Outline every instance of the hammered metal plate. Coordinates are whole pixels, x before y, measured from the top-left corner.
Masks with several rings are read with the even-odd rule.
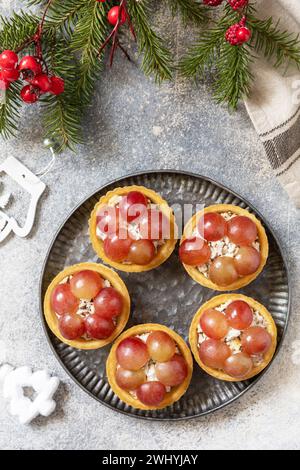
[[[205,373],[195,364],[192,382],[187,392],[180,401],[161,411],[145,411],[137,410],[125,404],[112,392],[106,378],[105,363],[110,347],[87,352],[74,349],[59,341],[51,332],[45,323],[42,308],[42,302],[47,287],[56,274],[69,265],[81,262],[98,260],[91,246],[88,235],[88,221],[91,210],[102,195],[116,187],[136,184],[146,186],[160,193],[171,205],[188,203],[209,205],[219,203],[235,204],[254,212],[265,225],[270,245],[270,254],[266,267],[258,279],[240,291],[255,298],[266,306],[273,316],[277,326],[279,339],[277,350],[278,353],[288,322],[290,293],[289,288],[287,266],[279,245],[272,231],[259,213],[241,197],[220,185],[201,176],[173,171],[154,171],[123,178],[105,186],[89,197],[75,209],[58,231],[46,257],[41,279],[41,311],[45,332],[52,349],[61,364],[78,385],[101,403],[113,409],[131,416],[155,420],[174,420],[198,417],[217,410],[237,399],[258,381],[264,372],[257,377],[248,381],[236,383],[229,383],[216,380]],[[195,284],[178,261],[177,248],[168,261],[153,271],[135,274],[119,273],[127,285],[132,301],[132,312],[128,327],[135,324],[153,322],[163,324],[175,330],[187,340],[190,322],[200,305],[218,293]]]

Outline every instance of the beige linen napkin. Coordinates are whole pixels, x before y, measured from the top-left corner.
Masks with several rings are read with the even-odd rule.
[[[253,66],[253,71],[255,79],[251,95],[245,102],[249,114],[263,144],[272,167],[280,182],[296,205],[300,208],[300,72],[295,68],[291,67],[287,70],[277,70],[263,59],[258,59]],[[276,20],[280,18],[280,27],[291,32],[300,33],[300,0],[262,0],[257,2],[259,15],[262,19],[271,16]]]

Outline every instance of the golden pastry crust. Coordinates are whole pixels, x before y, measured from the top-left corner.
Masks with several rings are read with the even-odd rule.
[[[232,382],[237,382],[249,379],[255,376],[265,369],[272,359],[276,350],[277,340],[277,327],[271,315],[265,307],[254,299],[241,294],[222,294],[212,298],[201,306],[195,315],[190,326],[189,337],[189,343],[195,359],[199,366],[210,375],[220,380]],[[258,311],[264,318],[266,324],[266,328],[272,338],[272,343],[270,349],[264,356],[263,362],[253,368],[251,372],[245,377],[237,379],[230,376],[222,371],[205,366],[199,357],[198,334],[197,329],[202,314],[207,310],[211,308],[215,308],[229,301],[241,300],[247,302],[253,310]]]
[[[125,403],[135,408],[143,410],[149,410],[162,409],[178,401],[186,391],[191,381],[193,369],[193,361],[191,353],[186,343],[177,333],[163,325],[150,323],[135,326],[125,331],[115,342],[112,347],[107,360],[106,368],[109,384],[116,395]],[[155,407],[146,406],[128,392],[120,388],[117,383],[115,377],[115,373],[117,366],[116,350],[121,341],[126,338],[152,332],[154,331],[164,331],[173,338],[188,366],[188,374],[183,383],[178,386],[172,388],[170,392],[167,392],[163,401],[159,406]]]
[[[46,292],[44,300],[44,313],[47,324],[53,333],[63,342],[75,348],[85,350],[92,350],[101,348],[112,342],[123,330],[128,320],[130,313],[130,297],[126,286],[118,274],[109,268],[100,264],[87,262],[78,264],[68,267],[61,272],[53,279]],[[58,326],[58,321],[57,316],[51,306],[51,295],[53,290],[62,280],[71,275],[82,270],[90,270],[98,272],[102,277],[110,282],[111,286],[115,288],[122,296],[123,300],[123,310],[117,320],[117,324],[116,328],[111,336],[103,340],[91,339],[93,340],[86,340],[82,338],[75,340],[69,340],[63,337],[60,332]]]
[[[212,212],[223,213],[229,211],[240,216],[245,216],[251,219],[256,224],[260,246],[261,261],[259,267],[255,273],[241,277],[236,281],[230,285],[224,287],[213,283],[210,279],[205,277],[195,266],[190,266],[183,263],[184,267],[190,276],[198,283],[205,287],[219,291],[230,291],[239,289],[247,285],[257,278],[257,277],[262,271],[267,261],[269,250],[269,246],[267,236],[264,228],[259,220],[252,214],[246,210],[234,205],[226,204],[220,204],[216,205],[210,206],[196,214],[189,220],[184,229],[184,233],[181,239],[180,244],[187,238],[187,234],[192,234],[198,220],[201,215]]]
[[[126,272],[142,272],[151,270],[159,266],[167,260],[174,250],[177,240],[177,228],[173,212],[166,201],[157,193],[143,186],[134,186],[123,187],[119,187],[101,197],[100,201],[95,206],[91,214],[89,222],[89,231],[92,244],[94,250],[101,259],[106,263],[119,270]],[[159,247],[156,255],[152,261],[147,265],[127,264],[111,261],[105,254],[103,247],[103,241],[97,237],[96,231],[97,223],[97,214],[100,208],[107,205],[110,199],[114,196],[122,196],[127,194],[132,191],[138,191],[142,193],[155,204],[159,205],[162,212],[170,221],[170,239],[165,241],[163,245]]]

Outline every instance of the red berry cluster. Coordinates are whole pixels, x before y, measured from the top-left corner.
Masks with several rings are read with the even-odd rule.
[[[13,50],[5,50],[0,55],[0,89],[6,90],[10,87],[11,83],[16,81],[20,78],[29,83],[21,89],[21,97],[24,102],[29,103],[35,103],[41,95],[48,92],[57,95],[63,93],[64,89],[64,80],[58,76],[50,75],[46,72],[43,71],[42,62],[37,58],[33,56],[25,56],[19,61],[18,55]]]
[[[212,7],[218,6],[224,1],[222,0],[203,0],[204,4],[205,4],[209,6],[214,6]]]
[[[228,28],[228,29],[225,36],[227,42],[234,46],[238,46],[248,42],[251,37],[251,31],[245,26],[246,22],[246,17],[244,16],[239,23],[237,23]]]
[[[227,0],[230,5],[233,9],[234,10],[238,10],[243,9],[248,5],[249,1],[250,0]]]

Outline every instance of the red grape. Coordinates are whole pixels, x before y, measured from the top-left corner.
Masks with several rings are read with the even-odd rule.
[[[172,359],[166,362],[157,362],[155,366],[156,373],[157,379],[167,386],[176,386],[181,384],[186,378],[188,373],[188,369],[187,364],[184,358],[180,354],[175,354]]]
[[[155,381],[150,381],[152,382],[147,382],[139,386],[136,391],[137,397],[142,403],[148,406],[159,406],[163,400],[165,396],[166,392],[165,386],[161,382]]]
[[[260,265],[261,260],[261,256],[259,252],[255,248],[248,246],[240,247],[234,259],[235,267],[239,275],[243,276],[252,274],[256,272]]]
[[[272,338],[266,329],[256,326],[258,327],[251,327],[244,331],[241,339],[243,351],[250,355],[262,355],[266,353],[270,349],[272,342]]]
[[[131,244],[128,256],[128,261],[129,261],[135,264],[142,265],[146,265],[151,262],[154,258],[156,253],[155,252],[155,248],[153,242],[150,240],[146,240],[140,239],[142,240],[133,241],[133,243]]]
[[[246,354],[242,352],[238,352],[240,353],[234,354],[227,358],[224,364],[224,371],[232,377],[237,378],[242,378],[248,375],[251,371],[253,367],[253,363],[250,357]]]
[[[131,222],[145,212],[146,212],[147,202],[147,198],[141,193],[137,191],[130,191],[127,195],[123,196],[119,204],[120,213],[122,218],[126,221]]]
[[[118,362],[123,368],[131,370],[137,370],[144,366],[149,360],[149,355],[146,344],[140,339],[136,337],[131,337],[123,339],[118,346],[116,353]]]
[[[119,292],[115,288],[111,287],[106,287],[102,289],[94,300],[95,313],[99,316],[111,319],[120,315],[122,311],[123,305],[123,299]]]
[[[256,224],[248,217],[244,216],[236,216],[229,220],[227,224],[228,228],[228,236],[230,240],[234,243],[238,245],[251,245],[256,239],[258,235],[257,230]]]
[[[102,277],[97,272],[90,270],[84,270],[74,274],[70,281],[70,285],[71,291],[77,298],[82,299],[93,299],[99,292],[104,286],[104,282]]]
[[[200,236],[201,236],[208,241],[217,241],[221,239],[226,235],[227,231],[227,224],[225,219],[218,213],[214,212],[215,213],[207,213],[202,216],[199,221],[198,225],[198,229]]]
[[[115,234],[110,236],[105,239],[103,247],[105,253],[107,257],[113,261],[117,262],[121,262],[127,259],[129,253],[130,247],[133,241],[129,236],[124,238],[119,235],[121,234]]]
[[[111,336],[115,329],[115,325],[112,319],[99,316],[96,314],[89,314],[85,319],[85,323],[86,331],[90,337],[101,340],[107,338]]]
[[[145,239],[151,240],[170,239],[170,222],[168,218],[160,211],[156,209],[148,209],[139,219],[139,230],[142,238]]]
[[[207,242],[200,238],[195,237],[193,238],[184,240],[179,249],[179,256],[182,263],[193,266],[200,266],[204,264],[210,260],[211,252]]]
[[[211,281],[220,286],[228,286],[233,283],[238,279],[238,274],[235,268],[234,262],[233,258],[226,256],[220,256],[215,258],[211,265],[209,269],[209,277]]]
[[[227,306],[226,311],[226,317],[229,324],[232,328],[239,330],[243,330],[247,328],[252,324],[253,320],[253,314],[252,310],[248,304],[244,301],[240,300],[237,300],[232,302]]]
[[[121,368],[123,367],[118,367],[116,373],[116,379],[117,383],[122,389],[127,390],[134,390],[141,385],[146,381],[146,376],[144,370],[140,369],[136,371],[134,371]]]
[[[74,340],[81,337],[86,331],[85,327],[85,323],[83,318],[76,314],[71,314],[67,313],[59,318],[58,323],[59,330],[63,337],[69,340]]]
[[[153,331],[148,337],[146,342],[151,359],[161,362],[169,361],[174,355],[176,351],[176,346],[175,342],[172,337],[163,331]]]
[[[106,207],[101,208],[97,215],[97,227],[100,231],[101,233],[106,234],[110,234],[117,233],[119,225],[119,209],[120,208],[116,207],[104,206]]]
[[[224,342],[219,340],[211,339],[207,339],[200,345],[199,350],[199,356],[201,360],[206,366],[217,369],[222,369],[227,358],[231,355],[231,351],[228,345]]]
[[[51,304],[53,309],[58,315],[62,315],[68,313],[74,313],[78,309],[79,303],[78,299],[73,295],[70,288],[70,284],[64,283],[65,284],[60,284],[55,287],[51,295]]]
[[[221,339],[225,337],[228,332],[229,328],[227,321],[224,315],[219,311],[211,308],[207,310],[201,315],[200,322],[201,327],[203,332],[209,337],[215,339]]]

